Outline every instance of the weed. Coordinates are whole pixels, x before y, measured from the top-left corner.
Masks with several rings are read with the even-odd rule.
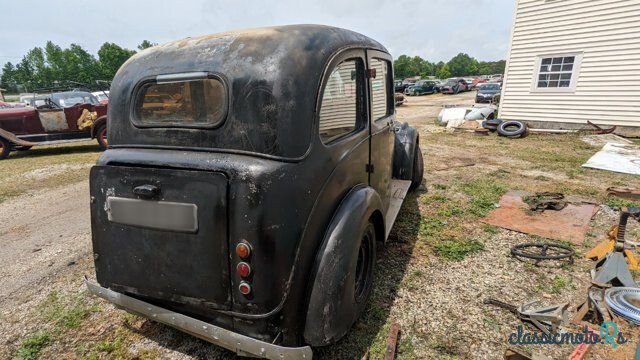
[[[487,179],[480,179],[475,181],[466,183],[463,186],[463,192],[471,197],[471,203],[468,211],[475,216],[482,217],[486,215],[490,210],[494,209],[496,204],[501,196],[506,191],[505,187],[498,183]]]
[[[629,207],[638,206],[638,202],[634,202],[629,200],[619,198],[612,196],[608,196],[605,201],[605,204],[615,210],[620,210],[624,207]]]
[[[433,184],[434,189],[439,190],[445,190],[449,187],[445,184]]]
[[[567,287],[569,283],[568,279],[562,276],[556,275],[552,280],[551,289],[552,293],[558,294],[562,291],[561,290]]]
[[[481,251],[484,249],[484,244],[476,240],[460,239],[450,239],[439,243],[434,246],[437,255],[449,260],[462,260],[469,254]]]
[[[444,227],[445,223],[439,219],[435,218],[431,218],[427,219],[422,219],[420,222],[419,235],[426,237],[433,237],[439,234],[440,230]]]
[[[482,227],[483,231],[492,235],[495,235],[499,233],[500,231],[501,230],[497,227],[493,225],[489,224],[483,224]]]
[[[40,332],[34,334],[23,340],[16,352],[15,357],[16,359],[20,359],[27,360],[36,359],[40,351],[45,347],[51,342],[52,335],[48,332]]]

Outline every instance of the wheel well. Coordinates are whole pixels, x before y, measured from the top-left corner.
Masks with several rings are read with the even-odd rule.
[[[97,132],[100,127],[101,126],[106,123],[107,119],[107,117],[106,116],[102,116],[96,120],[92,126],[91,131],[91,137],[92,139],[97,137]]]
[[[373,223],[375,228],[376,234],[376,239],[377,239],[381,242],[386,242],[386,239],[384,237],[385,233],[384,224],[384,218],[382,214],[379,210],[375,210],[370,217],[370,219]]]

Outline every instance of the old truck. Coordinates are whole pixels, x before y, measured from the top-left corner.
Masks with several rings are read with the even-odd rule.
[[[0,160],[7,158],[11,151],[21,151],[28,150],[33,146],[95,138],[101,148],[106,149],[108,143],[106,127],[107,113],[107,105],[100,103],[97,98],[88,92],[76,91],[39,95],[33,95],[29,97],[30,103],[27,107],[0,109]]]
[[[90,173],[90,201],[93,253],[97,281],[85,280],[90,292],[126,310],[176,328],[242,355],[275,359],[311,359],[313,347],[330,345],[343,337],[363,312],[372,287],[377,247],[385,243],[408,190],[417,188],[423,180],[423,161],[417,130],[395,119],[392,58],[381,44],[363,35],[348,30],[318,25],[296,25],[230,32],[189,38],[150,48],[133,56],[118,71],[111,85],[108,121],[109,146]]]

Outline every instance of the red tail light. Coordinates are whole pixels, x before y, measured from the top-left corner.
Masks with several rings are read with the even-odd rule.
[[[238,289],[239,289],[240,293],[244,295],[247,295],[251,293],[251,287],[248,283],[244,282],[241,282]]]
[[[238,274],[239,275],[244,278],[248,277],[251,273],[251,269],[250,265],[244,262],[237,263],[236,270]]]

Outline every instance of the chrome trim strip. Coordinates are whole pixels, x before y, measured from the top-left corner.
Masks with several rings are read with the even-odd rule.
[[[87,280],[84,281],[90,293],[107,300],[119,307],[136,314],[178,329],[199,338],[232,351],[241,356],[251,356],[269,359],[312,359],[313,354],[311,347],[307,346],[295,348],[284,347],[264,342],[187,316],[142,301],[100,286]]]

